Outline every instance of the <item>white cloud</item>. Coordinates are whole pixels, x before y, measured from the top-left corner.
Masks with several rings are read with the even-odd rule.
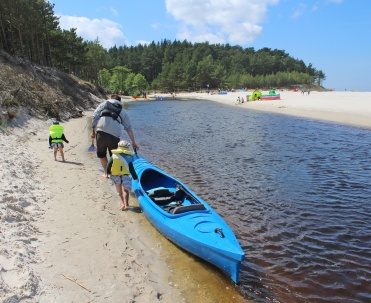
[[[312,12],[314,12],[318,10],[319,8],[319,7],[318,3],[317,3],[313,5],[312,8]]]
[[[63,29],[69,30],[72,28],[76,28],[76,32],[78,36],[80,36],[85,40],[94,41],[98,38],[100,43],[103,47],[107,49],[116,45],[121,45],[128,44],[127,40],[125,36],[121,30],[121,25],[117,23],[107,19],[91,19],[84,17],[80,17],[60,15],[60,27]]]
[[[307,5],[303,3],[299,3],[297,8],[296,8],[291,16],[293,18],[298,18],[304,14],[308,9]],[[320,7],[323,3],[322,3],[319,1],[318,1],[312,5],[311,10],[313,12],[314,12],[318,11]],[[344,1],[342,0],[325,0],[329,3],[340,4]]]
[[[305,11],[307,7],[305,4],[301,3],[300,3],[297,9],[295,9],[294,14],[293,12],[292,17],[296,19],[297,18],[298,18],[305,13]]]
[[[344,0],[327,0],[332,3],[341,4],[343,1]]]
[[[110,7],[110,10],[113,15],[117,17],[119,16],[119,12],[115,9],[116,8]]]
[[[263,29],[261,23],[265,20],[266,16],[267,6],[277,4],[280,0],[205,0],[201,1],[197,0],[165,0],[167,12],[182,23],[178,37],[180,39],[185,39],[195,42],[201,42],[208,41],[211,43],[219,43],[246,44],[255,40],[261,33]]]
[[[156,30],[160,28],[162,26],[158,23],[153,23],[150,25],[152,29]]]

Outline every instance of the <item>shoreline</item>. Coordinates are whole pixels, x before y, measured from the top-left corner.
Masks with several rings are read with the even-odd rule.
[[[236,98],[241,97],[246,99],[246,95],[251,94],[251,92],[229,92],[225,94],[189,93],[178,93],[174,99],[168,94],[160,94],[167,99],[190,100],[205,100],[217,102],[227,105],[234,106],[238,106],[245,109],[288,115],[292,116],[312,119],[368,128],[371,128],[371,92],[354,92],[350,91],[340,92],[335,91],[323,92],[312,91],[309,95],[302,95],[301,92],[279,91],[275,92],[280,94],[281,100],[259,101],[249,101],[239,105]],[[264,90],[263,93],[269,93]]]

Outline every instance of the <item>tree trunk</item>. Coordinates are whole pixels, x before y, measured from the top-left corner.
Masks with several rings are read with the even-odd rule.
[[[3,22],[3,17],[1,13],[0,14],[0,37],[1,47],[4,51],[9,52],[7,40],[7,38]]]

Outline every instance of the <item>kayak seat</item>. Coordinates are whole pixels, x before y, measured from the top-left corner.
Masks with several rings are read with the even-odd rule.
[[[176,207],[171,210],[171,213],[175,215],[175,214],[179,214],[184,213],[189,211],[193,211],[206,210],[205,206],[202,204],[190,204],[192,205],[180,206]]]
[[[155,197],[151,198],[156,204],[160,206],[168,204],[175,201],[174,196],[171,196],[167,197]]]
[[[171,202],[172,202],[176,201],[174,192],[173,192],[166,188],[157,188],[149,191],[147,191],[148,196],[158,205],[165,205]]]

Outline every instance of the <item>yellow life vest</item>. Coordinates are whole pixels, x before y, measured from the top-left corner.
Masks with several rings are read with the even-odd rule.
[[[132,155],[135,153],[131,151],[120,147],[118,149],[112,150],[112,160],[111,175],[115,176],[128,175],[130,174],[125,160],[126,159],[130,160]]]
[[[63,142],[62,135],[63,137],[64,127],[60,125],[53,125],[49,128],[51,139],[52,137],[52,142],[55,143]]]

